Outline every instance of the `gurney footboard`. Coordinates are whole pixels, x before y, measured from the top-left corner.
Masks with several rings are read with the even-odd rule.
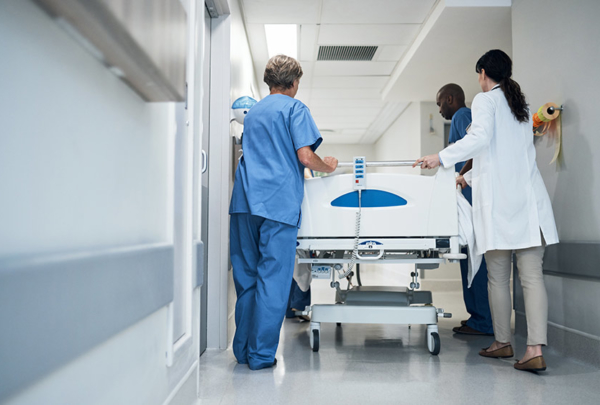
[[[400,174],[369,173],[365,175],[368,188],[361,193],[361,209],[360,234],[361,238],[373,237],[382,238],[430,238],[440,235],[458,236],[458,223],[454,170],[441,168],[434,177]],[[302,222],[298,234],[298,239],[315,238],[353,238],[356,233],[356,214],[359,208],[358,191],[352,188],[352,175],[338,175],[305,180],[305,195],[302,205]]]

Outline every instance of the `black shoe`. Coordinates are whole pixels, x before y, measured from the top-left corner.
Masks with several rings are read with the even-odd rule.
[[[466,325],[461,326],[453,328],[453,332],[458,333],[456,334],[474,335],[489,336],[493,336],[493,334],[484,333],[474,329]]]

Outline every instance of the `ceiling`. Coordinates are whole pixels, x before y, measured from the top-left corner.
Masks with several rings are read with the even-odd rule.
[[[467,83],[472,77],[474,63],[481,54],[496,44],[504,49],[510,48],[510,7],[469,7],[475,3],[479,5],[511,5],[509,0],[370,0],[241,0],[245,24],[258,82],[262,85],[260,92],[264,98],[269,92],[261,77],[268,58],[264,24],[299,24],[299,59],[304,71],[297,97],[309,107],[317,125],[328,143],[357,144],[370,144],[375,142],[412,101],[433,101],[440,86],[448,82]],[[372,61],[316,61],[320,45],[378,46]],[[477,89],[470,85],[468,94],[471,98]],[[473,26],[472,18],[478,19]]]

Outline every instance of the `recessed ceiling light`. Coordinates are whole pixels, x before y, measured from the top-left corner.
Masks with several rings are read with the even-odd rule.
[[[298,39],[297,32],[299,27],[295,24],[265,24],[265,29],[268,53],[270,58],[276,55],[281,54],[295,58],[297,58],[298,50]]]

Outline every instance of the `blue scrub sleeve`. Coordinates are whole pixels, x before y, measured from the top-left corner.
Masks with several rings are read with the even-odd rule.
[[[318,129],[307,107],[303,105],[301,105],[292,112],[290,120],[290,130],[293,143],[296,151],[305,146],[310,146],[314,152],[322,142],[322,138]]]
[[[451,132],[449,138],[449,143],[454,143],[462,139],[466,134],[466,128],[471,124],[471,120],[469,118],[467,114],[460,114],[452,123],[451,128]]]

